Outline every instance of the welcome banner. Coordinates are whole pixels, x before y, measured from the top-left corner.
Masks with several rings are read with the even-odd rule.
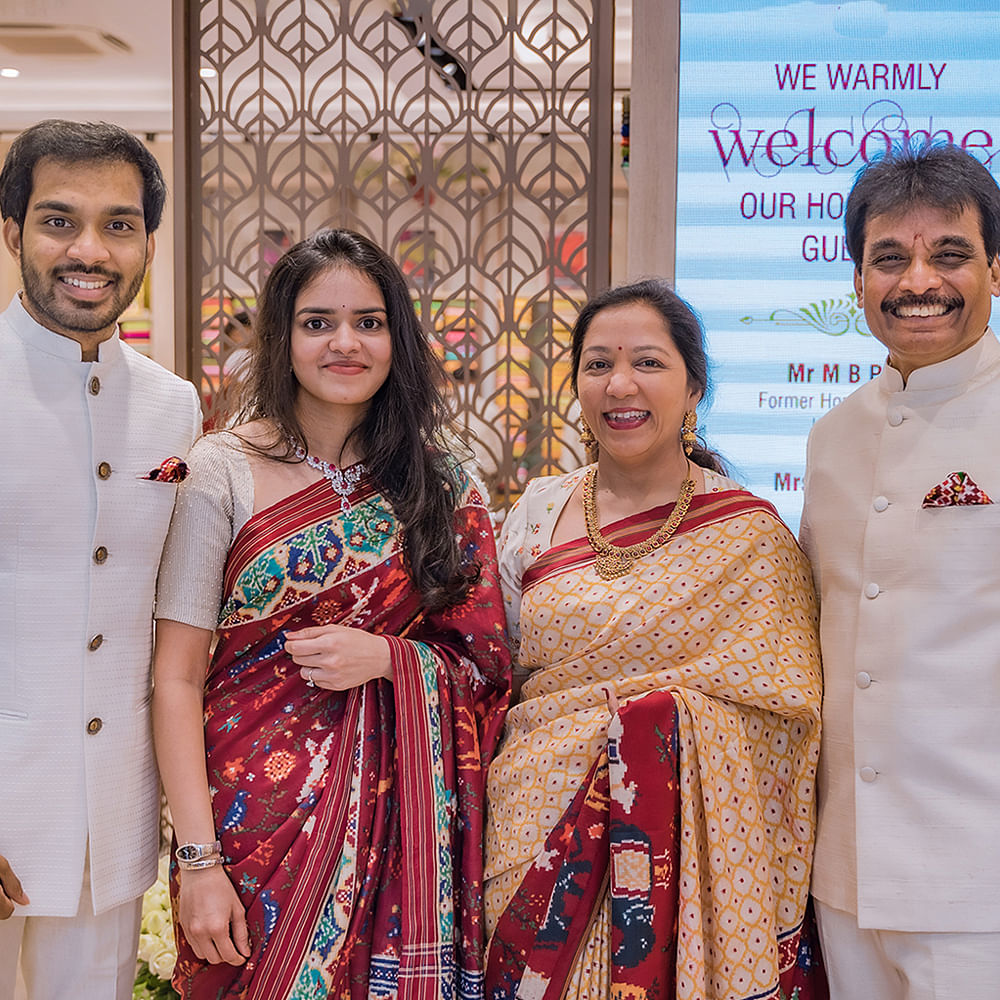
[[[815,420],[880,371],[886,352],[870,334],[852,293],[853,268],[843,240],[843,205],[858,169],[893,145],[913,141],[954,141],[995,171],[1000,162],[1000,103],[997,99],[1000,16],[996,2],[909,2],[795,3],[681,1],[677,245],[677,289],[700,312],[706,327],[716,389],[707,428],[711,443],[730,461],[738,478],[773,503],[794,528],[799,521],[806,436]]]

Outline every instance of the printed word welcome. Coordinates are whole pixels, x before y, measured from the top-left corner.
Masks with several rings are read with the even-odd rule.
[[[845,127],[828,127],[818,120],[815,107],[801,108],[789,115],[782,128],[770,129],[745,127],[737,107],[724,101],[713,108],[711,119],[714,127],[707,130],[728,177],[729,167],[742,165],[764,176],[773,176],[782,170],[796,165],[827,173],[833,169],[850,167],[860,161],[867,162],[898,144],[942,142],[953,143],[968,151],[988,167],[997,152],[992,134],[984,129],[976,128],[957,134],[946,128],[935,128],[932,119],[926,128],[914,128],[908,125],[901,109],[896,112],[881,114],[873,126],[858,125],[853,115]],[[732,121],[732,127],[718,127],[726,120]]]

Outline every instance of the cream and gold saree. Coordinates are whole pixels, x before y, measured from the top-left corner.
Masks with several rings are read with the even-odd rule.
[[[825,984],[804,928],[814,834],[814,778],[820,739],[821,677],[811,576],[805,557],[770,505],[711,472],[674,537],[612,582],[599,578],[586,538],[549,547],[553,526],[585,470],[532,483],[507,520],[501,542],[501,574],[520,667],[531,670],[488,775],[486,900],[488,933],[487,997],[762,998],[825,996]],[[628,545],[653,533],[673,507],[667,504],[604,528],[617,545]],[[622,709],[612,717],[607,691],[613,692]]]

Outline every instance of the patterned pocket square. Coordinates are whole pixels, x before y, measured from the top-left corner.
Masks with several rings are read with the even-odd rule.
[[[140,479],[171,483],[178,483],[184,480],[188,473],[188,467],[184,461],[175,455],[163,461],[160,466],[152,470],[147,475],[136,477]]]
[[[990,496],[976,484],[967,472],[954,472],[928,492],[923,501],[922,507],[943,507],[965,505],[988,505],[994,503]]]

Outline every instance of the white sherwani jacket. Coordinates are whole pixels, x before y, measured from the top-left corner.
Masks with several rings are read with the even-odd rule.
[[[150,734],[151,623],[157,567],[174,500],[176,485],[142,478],[169,457],[185,455],[201,425],[195,388],[114,338],[100,345],[98,362],[82,363],[79,344],[37,325],[16,298],[0,318],[0,574],[0,854],[6,855],[32,902],[20,915],[74,916],[78,907],[88,837],[95,913],[140,895],[155,879],[158,841],[158,787]]]
[[[819,794],[820,811],[812,890],[821,902],[858,915],[860,926],[909,931],[1000,931],[1000,344],[989,329],[975,345],[952,359],[913,371],[904,387],[900,374],[890,366],[816,423],[809,438],[802,543],[813,563],[820,599],[825,688]],[[994,502],[924,507],[925,496],[953,473],[966,473]]]

